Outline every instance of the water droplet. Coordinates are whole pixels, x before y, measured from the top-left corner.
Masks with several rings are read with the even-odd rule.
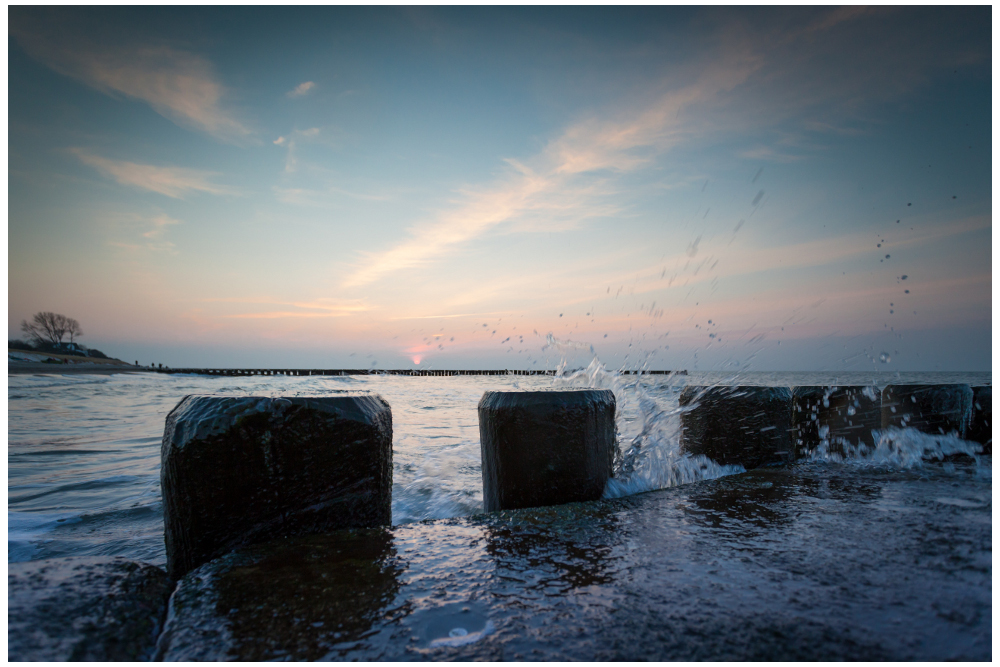
[[[883,363],[888,363],[892,360],[889,354],[885,352],[882,352],[879,356],[879,361]]]

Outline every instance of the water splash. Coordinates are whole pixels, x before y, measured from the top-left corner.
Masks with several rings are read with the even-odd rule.
[[[433,447],[422,447],[412,442],[415,438],[403,435],[394,446],[400,450],[396,457],[392,498],[393,525],[423,520],[464,516],[481,512],[483,503],[481,485],[476,483],[480,477],[479,450],[478,442],[468,441]]]
[[[615,498],[745,472],[742,465],[721,465],[703,456],[685,453],[680,450],[680,415],[684,408],[663,407],[649,392],[678,394],[685,384],[682,376],[670,375],[651,388],[644,383],[645,374],[626,375],[608,370],[595,355],[587,368],[566,373],[564,359],[560,364],[553,382],[554,387],[580,387],[612,390],[616,400],[616,434],[620,452],[616,458],[613,476],[604,489],[604,498]]]
[[[991,455],[982,455],[983,447],[979,443],[962,439],[955,432],[943,435],[925,434],[913,428],[888,427],[882,430],[872,430],[876,446],[872,447],[862,442],[852,444],[843,438],[828,439],[828,427],[820,427],[821,444],[809,454],[809,460],[864,465],[871,465],[902,469],[918,468],[931,461],[944,461],[956,455],[963,455],[975,460],[977,470],[987,472],[991,470]]]

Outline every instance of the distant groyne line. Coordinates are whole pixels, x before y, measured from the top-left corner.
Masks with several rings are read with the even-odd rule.
[[[154,372],[173,374],[196,374],[214,376],[341,376],[364,375],[399,375],[424,377],[429,376],[476,376],[480,375],[501,376],[505,375],[526,376],[555,376],[556,370],[445,370],[423,369],[250,369],[218,368],[164,368],[150,368]],[[675,374],[686,375],[688,371],[647,370],[643,371],[631,370],[623,370],[619,372],[624,375],[664,375]]]

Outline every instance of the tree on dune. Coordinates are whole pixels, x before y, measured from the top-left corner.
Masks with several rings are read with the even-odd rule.
[[[54,345],[60,344],[65,336],[70,336],[70,342],[74,342],[75,337],[84,335],[78,321],[60,314],[45,311],[36,313],[31,321],[23,320],[21,324],[21,329],[30,339],[34,344],[39,345],[49,344]]]
[[[70,343],[73,343],[76,336],[82,336],[83,334],[82,330],[78,321],[72,318],[65,318],[66,322],[66,333],[70,338]]]

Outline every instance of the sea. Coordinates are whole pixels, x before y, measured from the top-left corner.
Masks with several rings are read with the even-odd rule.
[[[622,463],[605,490],[605,497],[623,497],[745,472],[739,466],[722,466],[705,458],[688,456],[679,450],[679,394],[686,385],[827,386],[950,383],[991,385],[991,373],[779,372],[695,372],[667,375],[627,375],[607,369],[596,360],[589,367],[552,376],[446,376],[418,377],[394,375],[213,377],[190,374],[126,373],[103,376],[46,374],[8,376],[8,562],[71,556],[122,556],[163,566],[165,562],[160,477],[160,448],[166,415],[187,395],[324,396],[349,390],[379,394],[391,405],[393,425],[393,478],[392,521],[397,524],[470,516],[482,512],[482,486],[477,405],[485,390],[539,390],[575,388],[606,388],[614,391],[618,407],[617,431]],[[823,464],[841,468],[856,466],[907,469],[936,464],[935,474],[948,474],[948,463],[927,463],[943,453],[976,452],[977,446],[955,438],[932,438],[907,430],[880,434],[877,450],[844,461],[832,453]],[[974,456],[975,468],[977,502],[991,504],[991,456]]]

